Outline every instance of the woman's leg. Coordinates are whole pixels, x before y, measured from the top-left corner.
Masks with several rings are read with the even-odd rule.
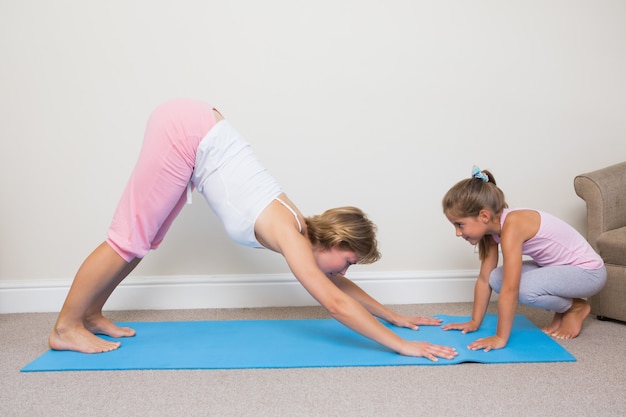
[[[49,344],[52,349],[59,350],[71,350],[86,353],[94,353],[110,351],[119,347],[120,343],[107,341],[94,335],[86,326],[87,312],[90,311],[94,314],[93,310],[107,298],[125,270],[127,270],[129,264],[122,258],[106,243],[101,243],[87,258],[79,268],[52,332],[49,337]]]
[[[106,241],[93,251],[79,269],[49,340],[50,347],[59,350],[72,350],[89,353],[109,351],[118,348],[121,343],[106,341],[93,334],[101,333],[116,337],[134,335],[134,330],[117,326],[102,316],[102,308],[114,289],[134,268],[150,249],[156,249],[184,204],[185,192],[193,171],[198,144],[215,123],[215,117],[211,106],[194,100],[175,100],[162,105],[154,111],[148,123],[139,158],[116,210]]]
[[[108,319],[103,316],[102,311],[106,302],[114,290],[130,273],[138,265],[141,260],[140,258],[136,258],[127,265],[108,286],[105,290],[101,291],[98,297],[87,311],[85,315],[85,327],[94,334],[101,334],[116,338],[135,336],[135,330],[127,327],[119,327]]]
[[[194,169],[198,145],[215,124],[215,115],[210,105],[194,100],[181,99],[168,102],[158,107],[152,114],[147,124],[140,155],[114,214],[107,236],[107,243],[128,262],[135,258],[143,258],[149,250],[157,248],[174,220],[184,205],[184,197]]]

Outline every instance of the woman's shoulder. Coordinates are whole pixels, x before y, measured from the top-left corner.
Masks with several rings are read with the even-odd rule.
[[[267,248],[282,253],[287,242],[292,242],[299,237],[305,239],[306,224],[305,220],[297,208],[291,205],[289,200],[285,199],[276,198],[264,209],[255,222],[255,232],[260,243]]]

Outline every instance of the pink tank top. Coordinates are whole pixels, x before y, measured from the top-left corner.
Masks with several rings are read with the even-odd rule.
[[[569,265],[577,266],[584,269],[600,269],[604,264],[601,258],[579,232],[566,222],[550,214],[537,210],[533,210],[540,214],[541,222],[539,229],[536,235],[525,242],[522,247],[522,254],[529,256],[540,266]],[[500,221],[502,227],[509,212],[523,209],[504,209]],[[500,244],[500,236],[494,235],[494,240]]]

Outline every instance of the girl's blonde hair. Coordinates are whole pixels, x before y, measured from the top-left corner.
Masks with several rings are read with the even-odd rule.
[[[306,218],[308,236],[313,245],[318,245],[326,250],[334,248],[355,252],[359,259],[358,263],[367,264],[376,262],[381,256],[378,250],[375,224],[369,220],[363,211],[358,208],[349,206],[330,209],[319,215],[310,216]]]
[[[474,176],[460,181],[451,188],[444,196],[442,202],[443,212],[448,215],[461,218],[468,217],[477,217],[482,209],[488,209],[495,217],[502,213],[503,209],[508,207],[503,191],[497,186],[494,176],[487,170],[480,171],[484,176],[478,177]],[[479,257],[482,261],[486,256],[489,240],[492,237],[485,235],[479,243]],[[483,180],[486,176],[487,181]]]

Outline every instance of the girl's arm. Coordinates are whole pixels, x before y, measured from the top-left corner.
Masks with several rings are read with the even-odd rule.
[[[475,288],[473,309],[472,314],[472,322],[477,326],[473,331],[477,330],[481,325],[487,310],[491,298],[492,290],[489,281],[490,273],[497,267],[498,261],[498,244],[492,239],[490,239],[490,243],[488,248],[486,257],[481,264],[481,266]]]
[[[518,300],[522,266],[522,247],[524,242],[532,237],[537,233],[540,223],[540,215],[534,210],[520,210],[509,213],[502,228],[501,235],[501,244],[503,259],[503,281],[498,300],[498,321],[495,335],[490,337],[480,339],[470,344],[469,348],[474,350],[482,349],[486,351],[505,347],[508,342],[513,324]]]
[[[390,323],[396,326],[409,328],[414,330],[418,330],[418,325],[441,325],[441,319],[430,317],[406,316],[397,313],[380,303],[368,294],[356,284],[344,276],[339,274],[330,278],[333,283],[341,290],[359,302],[369,313]]]
[[[497,323],[496,334],[490,337],[479,339],[467,346],[473,350],[484,349],[486,352],[492,349],[497,349],[505,347],[508,342],[514,319],[516,309],[519,290],[519,284],[521,273],[521,244],[518,250],[509,244],[505,244],[502,240],[503,262],[503,281],[498,300],[498,319]]]
[[[469,322],[463,323],[450,323],[443,326],[443,330],[461,330],[464,334],[478,330],[483,320],[490,301],[492,290],[489,283],[489,277],[492,271],[497,267],[498,261],[498,244],[491,238],[487,251],[486,257],[482,262],[478,277],[475,284],[474,295],[474,300],[472,314],[472,318]]]

